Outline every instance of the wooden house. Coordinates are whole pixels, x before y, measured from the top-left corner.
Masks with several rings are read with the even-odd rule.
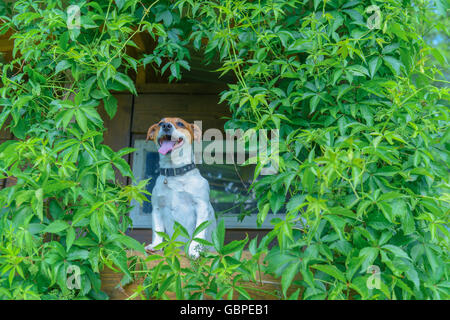
[[[203,132],[214,127],[224,133],[224,124],[231,115],[228,107],[225,103],[219,104],[219,94],[227,88],[226,83],[235,82],[232,75],[226,75],[222,78],[218,77],[219,73],[214,71],[219,65],[205,65],[200,57],[192,55],[190,71],[184,72],[182,81],[169,83],[167,75],[160,76],[150,67],[140,68],[136,74],[129,74],[134,79],[138,95],[135,96],[127,92],[115,92],[114,94],[118,101],[118,109],[114,118],[110,119],[101,105],[99,110],[104,121],[104,143],[116,151],[126,147],[135,147],[137,151],[125,157],[138,180],[157,177],[158,155],[153,142],[145,142],[146,132],[150,126],[164,117],[179,117],[189,122],[201,121]],[[268,223],[261,228],[256,227],[256,213],[239,221],[238,217],[245,210],[255,210],[255,200],[247,190],[251,180],[253,168],[229,164],[202,164],[198,165],[204,177],[210,182],[212,204],[219,216],[225,218],[227,230],[226,241],[245,238],[246,233],[251,237],[267,233]],[[151,203],[147,202],[141,207],[136,204],[131,213],[134,227],[128,231],[129,235],[144,243],[149,243],[151,239]],[[152,51],[152,37],[139,34],[133,39],[141,49],[128,48],[133,56]],[[12,58],[13,41],[9,40],[8,32],[0,38],[1,59],[7,61]],[[4,128],[0,133],[0,143],[13,138],[12,134]],[[0,189],[15,182],[14,180],[0,180]],[[118,175],[118,181],[123,184],[131,183],[128,179]],[[151,180],[147,188],[151,192],[153,185]],[[211,141],[203,141],[204,146]]]

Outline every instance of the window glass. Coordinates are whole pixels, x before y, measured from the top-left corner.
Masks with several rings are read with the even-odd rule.
[[[233,164],[209,164],[204,163],[196,165],[202,175],[208,180],[210,188],[210,200],[213,207],[218,218],[222,217],[225,218],[227,228],[256,228],[256,216],[257,210],[255,197],[253,192],[249,192],[247,188],[251,185],[254,170],[254,166],[241,166]],[[143,140],[136,140],[134,147],[138,150],[134,153],[133,168],[136,179],[141,180],[151,178],[147,186],[147,190],[151,193],[155,185],[156,178],[159,176],[159,155],[154,144]],[[139,228],[147,228],[151,227],[151,218],[152,206],[151,202],[144,202],[143,206],[139,206],[136,202],[131,214],[134,227]],[[271,220],[267,218],[263,227],[271,227],[269,221]],[[209,143],[204,142],[203,147]]]

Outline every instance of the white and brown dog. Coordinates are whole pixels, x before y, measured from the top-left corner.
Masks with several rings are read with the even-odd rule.
[[[153,210],[152,215],[152,226],[153,232],[152,243],[145,247],[148,252],[153,252],[155,247],[164,240],[156,232],[165,232],[171,237],[174,231],[174,221],[178,222],[192,235],[196,228],[205,221],[211,221],[210,225],[195,237],[211,241],[211,232],[216,228],[216,221],[214,211],[209,199],[209,185],[207,180],[201,176],[199,170],[195,167],[193,147],[194,140],[201,141],[201,130],[197,125],[189,123],[179,118],[165,118],[148,128],[147,140],[151,140],[157,145],[160,156],[160,174],[156,181],[151,198]],[[202,246],[194,240],[189,247],[189,255],[194,258],[198,258]]]

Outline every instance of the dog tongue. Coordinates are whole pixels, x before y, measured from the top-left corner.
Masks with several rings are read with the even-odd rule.
[[[164,155],[165,155],[170,151],[171,151],[176,143],[176,141],[163,140],[161,145],[158,151],[160,153]]]

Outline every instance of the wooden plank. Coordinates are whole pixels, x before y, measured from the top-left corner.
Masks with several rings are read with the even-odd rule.
[[[206,95],[158,94],[142,94],[135,98],[134,115],[133,119],[132,132],[145,134],[150,126],[165,117],[179,117],[189,122],[202,121],[202,130],[204,131],[210,128],[216,128],[223,131],[224,124],[228,120],[223,117],[231,117],[228,108],[225,104],[218,104],[220,98],[216,95]]]
[[[6,32],[7,33],[0,36],[0,53],[3,57],[4,62],[8,62],[12,60],[12,52],[14,48],[14,39],[8,39],[12,36],[12,32],[13,31],[9,30]]]
[[[207,94],[218,94],[227,89],[227,86],[223,84],[199,83],[176,83],[172,84],[164,83],[138,83],[136,87],[137,91],[141,94],[150,93],[183,94],[198,94],[202,95]]]
[[[10,187],[16,185],[17,181],[17,178],[15,177],[11,177],[6,179],[5,187]]]
[[[12,51],[14,47],[14,44],[11,42],[7,42],[4,40],[0,40],[0,52],[5,52]]]
[[[5,123],[3,127],[1,131],[0,129],[0,139],[3,140],[9,140],[13,137],[12,136],[9,129],[5,129],[6,124]]]
[[[11,30],[8,30],[6,33],[0,36],[0,51],[3,52],[12,51],[14,47],[14,39],[10,39],[10,38],[12,34]]]
[[[136,54],[135,58],[139,58],[139,54],[141,54],[143,49],[144,51],[145,49],[145,44],[142,38],[141,33],[136,33],[134,37],[133,36],[133,40],[139,48],[140,49],[136,49]],[[146,68],[142,66],[141,66],[137,68],[136,79],[136,85],[142,85],[146,83]]]
[[[130,129],[132,109],[133,97],[131,94],[117,94],[113,96],[118,100],[118,107],[117,112],[113,119],[111,119],[104,109],[103,104],[99,110],[99,112],[104,122],[104,126],[106,130],[104,133],[104,144],[109,145],[115,152],[122,148],[129,146],[130,138]]]

